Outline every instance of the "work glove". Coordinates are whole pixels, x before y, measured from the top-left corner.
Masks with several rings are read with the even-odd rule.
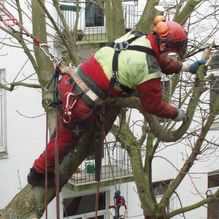
[[[191,74],[196,74],[197,69],[198,71],[199,66],[204,64],[207,62],[203,60],[198,60],[196,61],[192,64],[191,64],[189,68],[189,72],[193,73]]]
[[[184,111],[185,110],[179,109],[178,110],[177,116],[176,116],[173,120],[177,122],[180,121],[186,121],[187,119],[186,115]]]

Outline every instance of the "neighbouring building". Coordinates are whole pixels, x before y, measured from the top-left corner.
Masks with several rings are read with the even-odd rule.
[[[41,92],[37,89],[31,89],[20,86],[15,91],[11,92],[0,88],[0,174],[1,178],[0,189],[0,209],[3,209],[9,202],[27,183],[26,177],[34,160],[41,152],[45,146],[46,130],[46,122],[45,113],[41,105]],[[115,147],[112,143],[105,147],[103,160],[101,177],[104,184],[100,191],[100,203],[98,213],[100,219],[108,219],[113,218],[109,210],[109,206],[114,204],[114,197],[115,191],[119,189],[126,200],[128,211],[128,218],[144,219],[137,193],[135,183],[133,182],[130,161],[128,156],[123,149]],[[60,193],[60,210],[61,218],[76,219],[95,218],[96,187],[94,177],[95,170],[94,163],[94,158],[91,156],[85,160]],[[190,174],[188,174],[171,199],[168,210],[175,209],[179,207],[188,205],[200,200],[200,196],[204,197],[212,192],[219,187],[219,152],[216,148],[213,154],[207,154],[207,159],[194,165]],[[90,1],[81,1],[79,11],[80,15],[77,28],[79,30],[77,42],[82,58],[86,59],[90,52],[97,49],[98,47],[93,48],[87,47],[83,44],[92,43],[95,45],[106,42],[106,37],[105,18],[101,9],[95,4]],[[0,56],[0,82],[6,84],[15,81],[21,81],[25,78],[32,83],[37,82],[37,78],[29,61],[22,50],[15,47],[8,47],[4,42],[9,44],[13,43],[6,33],[1,31],[0,34],[1,39]],[[159,156],[165,159],[157,159],[153,164],[153,173],[154,189],[159,201],[166,186],[174,179],[184,160],[186,148],[183,141],[180,145],[168,144],[168,149],[159,151]],[[127,30],[133,29],[143,10],[146,1],[142,0],[127,0],[123,2],[124,10],[125,23]],[[214,219],[219,218],[218,201],[185,214],[186,218],[203,219]],[[74,1],[68,0],[58,1],[69,26],[73,29],[75,24],[77,8]],[[167,16],[171,17],[173,13],[173,7],[176,3],[176,0],[163,0],[159,2],[167,11]],[[216,80],[214,84],[208,85],[212,88],[206,96],[209,102],[213,101],[218,94],[218,81]],[[210,72],[219,75],[218,53],[217,52],[212,55]],[[218,136],[219,126],[218,120],[216,120],[209,134],[209,139],[214,138]],[[56,210],[55,212],[56,204],[54,200],[49,204],[48,212],[49,218],[55,218]],[[200,10],[207,7],[211,10],[217,11],[218,1],[211,1],[210,5],[206,3]],[[60,46],[56,40],[53,47],[58,51]],[[31,29],[31,22],[25,22],[26,28]],[[25,6],[27,11],[30,9],[27,3]],[[182,215],[173,218],[177,219],[183,217]],[[208,26],[213,27],[209,20]],[[60,19],[56,21],[60,26]],[[219,143],[215,140],[216,147]],[[6,1],[2,0],[0,2],[3,3]],[[193,31],[189,34],[194,35]],[[219,39],[215,38],[216,43]],[[194,19],[198,19],[197,15]]]

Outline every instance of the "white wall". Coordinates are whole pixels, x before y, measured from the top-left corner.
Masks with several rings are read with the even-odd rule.
[[[6,93],[7,103],[6,101],[7,115],[7,147],[8,157],[4,159],[0,159],[0,174],[1,178],[0,189],[0,208],[3,208],[19,190],[20,186],[19,183],[18,170],[20,175],[21,185],[23,188],[26,184],[26,176],[34,160],[43,148],[45,140],[45,116],[34,118],[26,118],[23,116],[30,116],[31,117],[43,114],[44,112],[41,106],[41,93],[37,90],[22,87],[18,87],[14,91]],[[26,60],[22,50],[8,49],[6,51],[9,55],[1,57],[0,62],[1,69],[6,69],[6,79],[8,82],[12,82],[14,78]],[[28,75],[34,71],[30,67],[26,66],[22,71],[23,74]],[[18,112],[25,115],[21,116]]]
[[[27,116],[32,117],[43,114],[44,112],[41,106],[41,94],[39,90],[21,87],[12,92],[7,92],[7,145],[8,157],[4,159],[0,159],[0,174],[1,178],[0,189],[0,209],[5,207],[10,200],[20,191],[20,182],[22,188],[27,184],[26,177],[33,162],[45,147],[45,116],[33,118],[27,118],[17,113],[17,111]],[[180,169],[183,160],[182,153],[186,153],[184,146],[178,144],[170,146],[168,150],[163,151],[158,155],[164,157],[165,159],[157,158],[153,164],[153,180],[157,181],[165,179],[175,178],[177,171],[166,159],[170,161],[175,164],[176,168]],[[22,50],[11,48],[4,46],[0,51],[0,69],[6,69],[6,80],[11,83],[27,59]],[[206,192],[207,186],[207,174],[202,174],[218,169],[219,164],[218,151],[205,162],[199,162],[191,169],[193,179],[195,184],[198,188],[202,195]],[[122,193],[127,200],[129,212],[129,217],[135,217],[139,219],[143,219],[140,203],[136,194],[136,190],[134,182],[129,184],[122,186]],[[189,177],[185,177],[183,183],[177,190],[184,206],[192,203],[192,201],[200,199]],[[206,218],[206,208],[202,208],[192,211],[186,214],[186,218]],[[28,75],[34,72],[29,62],[22,70],[23,74]],[[62,194],[63,198],[70,195],[74,196],[79,194],[64,190]],[[111,198],[108,203],[113,202],[114,188],[105,188],[109,189]],[[54,215],[54,211],[55,203],[53,202],[49,210],[50,216]],[[176,208],[180,206],[179,202],[175,199],[172,204]],[[145,0],[139,0],[139,6],[145,4]],[[214,131],[211,135],[217,136],[219,131]],[[31,23],[26,22],[25,25],[30,29]],[[23,78],[21,73],[18,78]],[[180,216],[175,218],[182,218]]]
[[[41,95],[40,90],[28,88],[22,87],[16,87],[12,92],[6,91],[7,131],[7,151],[8,155],[0,159],[0,176],[1,180],[0,187],[0,209],[4,208],[15,195],[27,184],[27,180],[26,180],[30,167],[32,167],[33,162],[45,147],[45,125],[46,127],[44,111],[41,105]],[[11,83],[16,77],[16,81],[22,80],[26,77],[34,73],[34,71],[29,60],[26,64],[27,58],[22,49],[15,48],[4,46],[2,46],[0,52],[0,69],[5,69],[6,75],[6,82]],[[10,36],[0,31],[1,42],[8,43],[14,42],[18,45],[14,38],[12,41],[3,39]],[[26,20],[23,25],[31,32],[31,22]],[[30,83],[38,84],[36,75],[30,78],[32,80],[26,80]],[[13,9],[9,9],[12,14],[16,14]],[[25,13],[29,13],[28,8]],[[28,117],[35,117],[33,118],[26,118]]]

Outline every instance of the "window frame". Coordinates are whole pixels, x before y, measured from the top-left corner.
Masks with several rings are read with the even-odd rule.
[[[2,136],[2,140],[0,139],[0,157],[4,156],[7,151],[6,133],[6,91],[4,89],[0,89],[0,100],[1,108],[0,113],[2,124],[0,122],[0,137]],[[5,77],[5,71],[4,69],[0,69],[0,83]]]
[[[96,194],[94,193],[90,193],[86,194],[72,197],[69,197],[63,198],[62,204],[63,202],[63,218],[74,219],[79,219],[94,218],[96,213],[94,209],[94,211],[85,212],[80,214],[74,215],[66,215],[67,213],[64,203],[66,199],[72,199],[72,200],[79,197],[88,196],[94,196],[92,197],[96,198]],[[99,209],[98,212],[98,216],[103,216],[103,218],[107,218],[106,215],[107,207],[108,205],[108,201],[109,191],[102,191],[100,192],[104,194],[105,204],[105,209]],[[94,203],[97,201],[95,200],[93,201],[95,201]]]
[[[103,12],[100,7],[99,7],[95,4],[91,2],[87,1],[85,3],[85,16],[84,14],[85,18],[85,28],[88,29],[94,28],[97,29],[103,29],[101,28],[105,27],[105,17]],[[100,10],[101,10],[102,15],[103,23],[102,25],[94,26],[96,25],[92,26],[87,26],[87,15],[88,17],[87,12],[87,8],[89,5],[87,4],[91,4],[95,5],[91,7],[95,7],[95,13],[97,9]],[[95,15],[94,16],[95,18]]]

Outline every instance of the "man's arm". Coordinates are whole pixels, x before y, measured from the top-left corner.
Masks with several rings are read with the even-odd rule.
[[[162,91],[161,87],[160,78],[156,79],[152,79],[141,84],[137,85],[137,87],[136,88],[140,99],[144,110],[149,113],[152,114],[156,115],[160,117],[174,119],[172,120],[182,121],[186,115],[182,115],[182,114],[181,110],[170,104],[163,101],[162,98]],[[180,114],[180,118],[177,118],[179,114]]]
[[[167,75],[177,73],[179,73],[181,70],[185,72],[189,72],[193,74],[195,74],[200,65],[202,65],[206,63],[204,60],[198,60],[194,62],[191,64],[187,62],[182,62],[176,59],[165,53],[164,53],[160,55],[158,62],[160,66],[162,73],[166,74]]]

